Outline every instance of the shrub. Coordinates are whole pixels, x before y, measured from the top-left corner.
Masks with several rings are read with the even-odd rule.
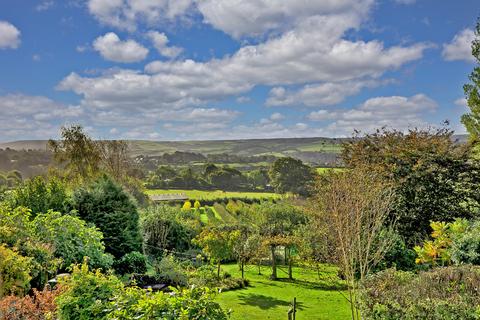
[[[192,207],[191,203],[188,199],[187,201],[185,201],[182,207],[182,209],[186,211],[190,211],[190,210]]]
[[[28,295],[24,297],[12,296],[14,295],[8,296],[0,300],[0,319],[11,320],[45,320],[54,319],[56,312],[56,307],[55,298],[62,292],[62,288],[54,290],[45,289],[41,292],[33,288],[33,296]]]
[[[112,256],[104,253],[103,235],[98,229],[86,225],[85,221],[70,215],[61,215],[60,213],[49,211],[48,213],[38,215],[33,222],[36,236],[43,241],[53,245],[55,256],[62,259],[61,269],[66,269],[72,264],[81,263],[85,257],[89,257],[88,263],[91,268],[102,268],[105,270],[111,267],[113,260]]]
[[[159,292],[153,293],[134,287],[127,289],[116,296],[110,307],[112,311],[108,314],[107,319],[118,320],[143,319],[209,320],[224,320],[228,319],[228,315],[214,299],[214,292],[206,288],[198,288],[175,290],[170,294]]]
[[[22,185],[18,187],[11,193],[11,197],[8,198],[8,202],[11,207],[14,208],[21,206],[31,209],[33,215],[40,213],[45,213],[49,210],[59,211],[63,212],[67,210],[70,200],[67,195],[65,186],[62,182],[54,178],[51,179],[47,182],[42,176],[38,176],[30,180],[26,180]]]
[[[191,248],[191,239],[195,236],[196,232],[186,222],[190,219],[186,211],[182,212],[179,208],[166,205],[158,205],[147,208],[142,214],[140,225],[143,237],[143,244],[145,254],[153,258],[161,258],[164,254],[164,250],[173,250],[184,251]]]
[[[415,259],[416,255],[415,251],[407,247],[404,240],[398,233],[394,232],[383,232],[379,237],[390,237],[394,239],[390,248],[385,254],[384,258],[377,264],[373,271],[377,271],[384,270],[390,268],[396,268],[397,270],[408,271],[412,271],[416,269]]]
[[[139,252],[135,251],[127,254],[123,256],[120,260],[115,263],[114,269],[120,274],[141,273],[145,273],[147,270],[147,262],[145,256]]]
[[[198,210],[201,206],[200,202],[197,200],[194,202],[194,208]]]
[[[369,277],[363,284],[361,302],[362,316],[366,319],[428,319],[432,320],[457,319],[462,319],[466,320],[479,318],[478,309],[480,302],[480,294],[478,287],[480,280],[480,267],[466,265],[465,266],[438,268],[428,271],[421,272],[417,275],[410,272],[397,271],[393,269],[382,271]]]
[[[123,289],[123,285],[119,279],[112,275],[104,275],[98,270],[90,271],[85,261],[82,265],[74,265],[71,277],[64,277],[60,279],[60,285],[66,289],[55,299],[58,307],[58,320],[64,320],[91,319],[105,319],[109,311],[110,303],[112,297]]]
[[[14,294],[23,294],[27,292],[29,287],[32,258],[24,257],[17,252],[8,248],[4,245],[0,245],[0,298],[5,295]]]
[[[188,278],[186,272],[181,265],[172,255],[169,255],[154,263],[154,267],[157,277],[164,281],[168,284],[171,284],[177,286],[186,286],[188,283]]]
[[[135,251],[141,251],[141,247],[142,241],[138,225],[139,216],[135,205],[127,193],[123,191],[121,187],[115,184],[112,180],[107,177],[103,177],[92,185],[89,189],[80,189],[75,192],[73,199],[73,206],[77,211],[80,217],[86,221],[95,224],[103,234],[106,240],[106,251],[114,255],[117,259],[130,252]]]
[[[456,264],[462,264],[464,263],[478,265],[480,264],[480,222],[477,221],[467,228],[468,229],[453,240],[451,251],[451,255],[452,261]]]
[[[61,261],[54,257],[54,249],[52,244],[44,243],[44,240],[36,236],[34,231],[33,222],[30,221],[31,213],[29,209],[21,207],[12,210],[6,207],[0,206],[0,242],[11,249],[14,248],[22,257],[32,257],[31,262],[29,266],[32,286],[41,288],[46,282],[49,276],[55,274]]]
[[[451,251],[452,245],[457,238],[461,237],[469,226],[469,222],[464,219],[456,219],[455,221],[447,223],[445,222],[436,222],[432,221],[430,225],[433,230],[431,234],[433,240],[424,241],[423,247],[417,246],[414,249],[419,257],[415,261],[420,264],[426,264],[432,266],[439,264],[443,265],[451,263]]]
[[[215,267],[211,265],[205,265],[193,270],[190,275],[189,283],[198,287],[205,287],[214,288],[218,289],[222,291],[233,290],[247,287],[249,284],[248,279],[234,278],[228,273],[221,273],[220,277],[217,276],[217,271]]]

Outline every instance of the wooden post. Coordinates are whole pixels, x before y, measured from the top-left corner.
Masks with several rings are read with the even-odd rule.
[[[296,318],[296,297],[294,297],[293,301],[290,308],[288,312],[288,320],[295,320]]]
[[[296,297],[294,297],[293,304],[293,320],[297,319],[296,318]]]

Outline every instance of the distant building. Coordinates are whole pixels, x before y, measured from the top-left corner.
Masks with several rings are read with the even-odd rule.
[[[189,200],[188,196],[184,193],[171,193],[167,194],[164,194],[150,195],[150,199],[155,202],[170,201],[176,201],[185,200],[183,201]]]

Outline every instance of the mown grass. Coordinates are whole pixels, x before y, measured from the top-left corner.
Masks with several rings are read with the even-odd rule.
[[[223,308],[232,310],[232,320],[249,319],[255,320],[274,319],[286,319],[292,298],[297,297],[297,320],[338,320],[348,319],[350,315],[349,304],[342,294],[343,284],[336,276],[336,268],[328,266],[323,267],[319,277],[315,270],[294,268],[294,281],[283,279],[276,281],[269,280],[270,268],[262,266],[262,275],[258,275],[258,267],[249,265],[246,270],[246,277],[250,282],[250,286],[244,289],[224,292],[217,295],[217,300]],[[227,271],[235,277],[240,277],[241,275],[237,265],[224,265],[221,270]],[[284,272],[279,270],[277,274],[281,277],[288,277]]]
[[[147,195],[175,194],[184,194],[191,200],[211,200],[221,198],[240,198],[263,199],[268,199],[272,198],[277,199],[281,197],[280,195],[274,193],[262,192],[235,192],[216,190],[212,191],[196,190],[187,190],[165,189],[151,189],[146,191]]]

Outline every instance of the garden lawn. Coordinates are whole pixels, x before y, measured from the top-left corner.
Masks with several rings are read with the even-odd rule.
[[[349,304],[342,294],[345,291],[340,291],[343,287],[342,283],[336,278],[336,269],[326,265],[319,278],[316,271],[299,268],[295,268],[293,273],[295,280],[291,282],[284,278],[278,281],[272,281],[268,279],[271,269],[267,267],[262,267],[262,275],[258,275],[258,268],[254,266],[247,266],[246,277],[250,282],[250,286],[244,289],[222,292],[217,296],[217,300],[223,308],[233,310],[231,320],[252,319],[274,319],[285,320],[293,298],[297,297],[297,320],[337,320],[349,319],[350,315]],[[229,272],[233,277],[242,277],[236,265],[224,265],[221,270]],[[278,270],[278,276],[283,277],[288,276],[282,271]],[[285,272],[287,267],[281,267]]]
[[[193,190],[161,189],[150,189],[145,192],[149,195],[174,194],[179,194],[184,193],[191,200],[209,200],[221,198],[242,198],[261,199],[280,198],[281,196],[277,194],[273,193],[263,192],[226,192],[219,190],[210,191],[198,190]]]
[[[335,172],[340,172],[345,170],[345,168],[330,168],[318,167],[320,168],[316,168],[316,170],[318,174],[322,174],[332,170]]]

